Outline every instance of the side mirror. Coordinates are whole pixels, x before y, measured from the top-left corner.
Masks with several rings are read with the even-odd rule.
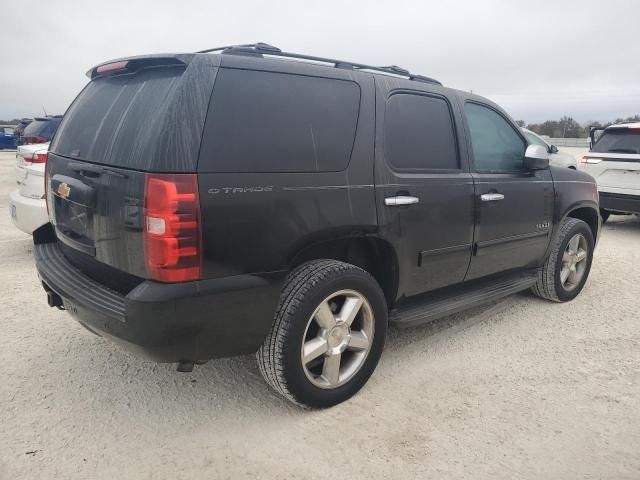
[[[559,152],[558,147],[554,145],[551,145],[549,151],[549,153],[554,154]]]
[[[549,154],[546,148],[540,145],[529,145],[525,152],[524,165],[525,169],[530,170],[541,170],[545,169],[549,167]]]

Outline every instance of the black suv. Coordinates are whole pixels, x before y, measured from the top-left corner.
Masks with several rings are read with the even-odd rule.
[[[377,67],[283,52],[262,43],[183,54],[134,57],[101,64],[89,71],[90,82],[70,106],[49,149],[46,179],[50,223],[34,232],[36,265],[50,305],[65,309],[86,328],[160,362],[176,362],[181,372],[215,357],[256,353],[263,377],[279,393],[302,406],[325,407],[346,400],[364,385],[380,359],[388,324],[411,327],[525,289],[555,301],[570,301],[580,292],[588,276],[600,223],[596,185],[588,174],[549,166],[546,150],[527,143],[518,127],[498,106],[481,97],[444,87],[439,82],[396,67]]]

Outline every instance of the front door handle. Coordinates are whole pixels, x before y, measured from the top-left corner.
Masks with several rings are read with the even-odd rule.
[[[388,197],[384,199],[385,205],[390,206],[402,206],[411,205],[419,203],[419,198],[411,196],[396,196],[392,197]]]
[[[480,198],[483,202],[487,202],[498,201],[505,199],[503,194],[495,193],[485,193],[487,194],[482,194]]]

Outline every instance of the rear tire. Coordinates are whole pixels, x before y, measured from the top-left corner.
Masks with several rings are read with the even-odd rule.
[[[558,302],[564,302],[572,300],[580,293],[588,277],[592,262],[594,248],[595,244],[591,230],[584,221],[572,218],[566,218],[562,223],[554,245],[550,254],[544,265],[539,268],[537,282],[532,288],[532,292],[539,297]]]
[[[377,282],[365,271],[353,265],[333,260],[318,260],[303,264],[290,273],[285,283],[273,325],[263,344],[257,352],[257,359],[260,370],[267,383],[278,393],[300,406],[314,408],[326,408],[345,401],[359,391],[367,381],[379,361],[385,342],[387,326],[387,309],[384,295]]]

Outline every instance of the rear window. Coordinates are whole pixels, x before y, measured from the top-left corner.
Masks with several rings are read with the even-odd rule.
[[[56,132],[56,128],[57,129],[61,122],[61,118],[54,118],[50,119],[36,120],[32,122],[25,128],[23,132],[23,136],[27,137],[31,137],[38,136],[46,138],[50,140]]]
[[[640,130],[634,129],[613,129],[605,130],[601,137],[593,147],[591,151],[598,153],[615,153],[640,154]]]
[[[295,172],[340,171],[347,167],[353,147],[360,103],[360,88],[355,82],[288,74],[230,69],[220,69],[216,82],[206,122],[198,169],[202,172]]]
[[[63,156],[104,164],[144,170],[153,167],[162,167],[166,162],[161,157],[167,141],[167,133],[163,128],[170,117],[174,91],[185,68],[183,67],[145,69],[133,74],[108,76],[91,81],[76,99],[66,114],[51,150]],[[177,130],[188,127],[181,124],[172,126]]]

